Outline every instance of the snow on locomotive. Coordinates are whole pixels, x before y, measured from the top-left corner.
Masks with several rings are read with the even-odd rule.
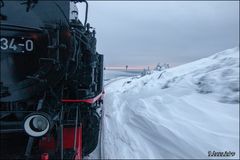
[[[100,114],[103,92],[103,55],[96,53],[96,45],[95,30],[87,23],[88,3],[84,0],[77,0],[71,1],[63,0],[59,1],[27,0],[14,1],[0,0],[1,14],[0,13],[1,27],[1,51],[0,56],[1,60],[0,97],[0,130],[1,158],[8,159],[80,159],[94,150],[98,142]],[[78,11],[76,5],[79,2],[84,2],[86,6],[85,19],[83,23],[78,19]]]

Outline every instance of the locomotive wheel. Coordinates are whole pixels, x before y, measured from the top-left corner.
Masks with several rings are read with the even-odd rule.
[[[85,125],[83,129],[83,155],[87,155],[91,153],[96,147],[98,143],[99,131],[100,117],[96,111],[93,111],[89,117],[88,120],[87,126]]]

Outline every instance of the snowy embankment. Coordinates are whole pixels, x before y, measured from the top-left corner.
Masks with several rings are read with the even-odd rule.
[[[239,158],[239,48],[234,48],[213,55],[213,56],[180,66],[162,71],[156,71],[150,75],[142,77],[125,78],[114,82],[105,87],[106,94],[104,101],[104,108],[101,149],[102,153],[101,158],[119,159],[126,158],[208,158],[208,151],[222,152],[229,151],[235,152],[235,156],[226,158]]]
[[[121,70],[104,70],[104,84],[106,85],[113,82],[114,81],[128,77],[131,77],[139,75],[141,72],[142,71],[132,70],[127,70],[129,71]]]

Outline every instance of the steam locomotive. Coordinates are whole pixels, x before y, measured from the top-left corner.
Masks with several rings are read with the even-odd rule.
[[[0,92],[0,159],[40,159],[44,160],[53,159],[82,159],[82,157],[92,152],[97,146],[99,133],[101,114],[101,108],[103,101],[103,56],[96,51],[96,32],[87,21],[88,13],[88,3],[84,0],[76,0],[72,1],[68,0],[55,1],[33,0],[18,0],[14,1],[4,0],[0,0],[0,11],[1,50],[0,57],[1,63]],[[78,14],[77,3],[86,5],[84,23],[78,19]]]

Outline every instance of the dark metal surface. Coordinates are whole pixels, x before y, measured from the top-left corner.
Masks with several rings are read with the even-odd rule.
[[[28,12],[27,9],[27,4],[23,2],[25,1],[23,0],[14,0],[16,1],[3,0],[5,6],[1,8],[1,14],[5,15],[7,16],[7,20],[3,21],[0,22],[3,24],[11,24],[28,27],[37,27],[35,28],[43,27],[45,22],[51,24],[55,23],[59,23],[59,22],[67,24],[69,20],[68,18],[69,14],[69,8],[70,10],[69,1],[67,0],[56,1],[52,1],[38,0],[34,7],[31,7]]]

